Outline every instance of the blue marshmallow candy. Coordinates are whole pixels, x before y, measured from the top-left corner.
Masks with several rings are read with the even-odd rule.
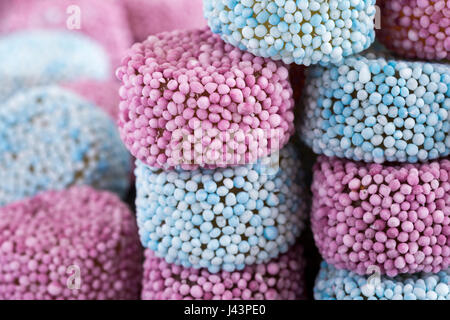
[[[90,185],[96,188],[110,190],[124,196],[129,188],[130,157],[122,143],[115,125],[108,115],[99,108],[73,94],[58,87],[37,87],[14,96],[0,107],[0,206],[48,190],[61,190],[73,185]]]
[[[110,75],[109,57],[101,46],[82,34],[68,31],[52,31],[37,30],[33,31],[21,31],[0,37],[0,97],[2,101],[22,89],[28,89],[34,86],[51,84],[66,81],[81,79],[106,80]]]
[[[257,56],[269,57],[275,60],[281,60],[287,64],[294,63],[307,66],[319,63],[338,63],[345,57],[362,51],[368,48],[375,39],[374,20],[376,11],[375,0],[258,0],[204,0],[204,13],[210,27],[213,32],[221,35],[222,39],[232,45],[248,51]]]
[[[387,162],[423,162],[450,155],[449,119],[450,99],[450,66],[442,64],[395,60],[371,53],[345,58],[342,64],[323,67],[318,66],[311,68],[308,72],[304,97],[302,103],[305,109],[300,125],[300,137],[315,153],[358,161],[382,163]]]
[[[450,279],[449,270],[443,271],[436,274],[427,273],[409,274],[399,275],[393,278],[382,275],[378,275],[374,273],[370,276],[361,276],[346,270],[339,270],[323,261],[314,288],[314,298],[317,300],[450,300],[450,294],[449,287]]]
[[[275,155],[258,160],[255,164],[213,170],[201,169],[190,171],[179,170],[167,171],[149,167],[138,161],[136,162],[137,216],[139,232],[143,246],[152,250],[169,263],[181,264],[185,267],[206,268],[211,272],[241,270],[247,265],[264,263],[287,251],[290,245],[293,245],[303,228],[306,211],[305,189],[298,155],[291,144],[281,150],[279,164],[272,161]]]

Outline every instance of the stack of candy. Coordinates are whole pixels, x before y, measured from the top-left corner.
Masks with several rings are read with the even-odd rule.
[[[303,100],[304,116],[300,123],[300,137],[319,156],[313,171],[311,224],[316,244],[324,260],[314,289],[315,299],[440,299],[449,300],[450,234],[450,141],[449,135],[450,81],[450,66],[444,62],[448,57],[448,26],[450,5],[448,1],[382,1],[380,40],[396,53],[407,58],[427,59],[431,61],[407,60],[392,57],[389,53],[370,51],[344,58],[338,63],[309,68]]]
[[[303,295],[301,248],[292,247],[303,228],[306,211],[306,201],[299,158],[294,147],[288,141],[294,130],[293,93],[288,77],[288,69],[280,63],[244,52],[224,42],[208,30],[199,30],[167,32],[148,37],[144,42],[133,45],[116,74],[122,82],[120,93],[119,130],[125,145],[136,158],[137,219],[141,241],[146,250],[142,299],[176,299],[180,298],[209,299],[301,299]]]
[[[308,196],[300,155],[291,138],[295,131],[294,114],[298,121],[300,140],[319,156],[313,169],[311,226],[317,248],[324,259],[314,289],[315,299],[396,300],[450,300],[449,280],[450,262],[450,64],[450,0],[380,0],[381,29],[375,32],[376,0],[98,0],[0,0],[0,299],[139,299],[302,299],[306,297],[304,255],[309,249],[297,243],[307,224]],[[136,218],[122,200],[130,192],[130,154],[136,158]],[[391,53],[371,47],[376,35]]]

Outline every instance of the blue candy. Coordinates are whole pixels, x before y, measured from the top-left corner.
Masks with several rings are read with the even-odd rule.
[[[436,274],[427,273],[407,274],[399,275],[393,278],[386,276],[374,273],[370,276],[362,276],[346,270],[339,270],[323,261],[320,270],[316,280],[314,291],[314,298],[317,300],[379,300],[450,300],[450,294],[449,287],[450,279],[449,270],[443,271]]]
[[[180,169],[169,171],[149,167],[138,161],[136,162],[137,218],[142,244],[151,249],[170,263],[180,264],[186,267],[207,268],[215,273],[221,270],[232,271],[242,269],[246,265],[266,262],[284,252],[294,243],[303,228],[306,206],[303,176],[298,156],[292,144],[280,150],[280,163],[272,163],[273,158],[263,158],[249,165],[211,170],[205,169],[186,171]]]
[[[317,153],[356,161],[377,162],[421,162],[448,156],[450,152],[449,126],[450,88],[450,66],[443,64],[426,64],[419,62],[400,61],[370,53],[347,58],[337,65],[315,66],[308,71],[303,104],[305,109],[299,132],[300,138]],[[374,78],[384,75],[384,83],[375,83]],[[440,88],[439,98],[435,91]],[[424,70],[432,71],[432,76]],[[422,73],[413,71],[422,69]]]

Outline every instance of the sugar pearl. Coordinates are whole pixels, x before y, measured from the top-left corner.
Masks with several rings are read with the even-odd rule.
[[[71,0],[27,0],[27,4],[19,0],[10,0],[7,5],[3,5],[0,11],[0,33],[6,34],[22,30],[46,30],[51,29],[68,30],[62,34],[68,40],[60,39],[46,43],[40,43],[41,50],[33,50],[32,54],[34,59],[26,61],[27,67],[33,68],[36,59],[47,59],[60,50],[59,46],[63,45],[75,36],[80,34],[84,35],[98,43],[107,55],[105,59],[99,60],[90,52],[86,46],[72,44],[66,47],[66,57],[61,57],[69,69],[73,72],[77,67],[78,60],[70,58],[74,49],[79,52],[78,58],[87,57],[91,68],[103,66],[105,62],[112,66],[117,66],[128,48],[133,42],[125,9],[121,1],[103,1],[79,0],[75,2]],[[80,28],[76,25],[77,20],[72,7],[75,3],[80,9]],[[26,46],[36,45],[41,41],[33,36],[26,40]],[[18,58],[16,51],[13,58],[22,63],[26,62]]]

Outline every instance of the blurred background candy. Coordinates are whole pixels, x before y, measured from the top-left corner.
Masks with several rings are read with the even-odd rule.
[[[184,268],[173,264],[169,264],[163,259],[156,257],[152,251],[147,249],[145,255],[142,300],[170,300],[175,299],[218,300],[229,300],[233,299],[248,300],[296,300],[305,298],[303,249],[300,245],[296,245],[285,254],[267,263],[248,266],[242,271],[229,272],[225,271],[215,274],[211,274],[205,269]]]
[[[401,165],[383,164],[368,164],[341,159],[320,156],[314,168],[314,180],[312,186],[313,197],[311,216],[311,225],[317,247],[325,260],[337,267],[353,271],[363,276],[371,265],[378,267],[381,273],[392,277],[402,273],[431,272],[435,273],[450,268],[450,179],[450,161],[445,158],[422,164],[405,164]]]
[[[57,31],[32,30],[18,32],[0,36],[0,100],[4,100],[18,91],[25,90],[38,85],[44,85],[81,79],[89,79],[104,80],[109,78],[111,67],[108,62],[106,51],[93,40],[81,34],[63,30]]]
[[[142,41],[151,35],[166,31],[181,30],[185,30],[201,28],[207,25],[206,21],[203,16],[202,0],[122,0],[126,8],[128,15],[130,27],[135,41]]]
[[[125,52],[131,44],[132,38],[127,19],[126,13],[121,0],[94,1],[88,0],[60,0],[56,1],[50,0],[0,0],[0,33],[10,33],[21,30],[41,29],[64,30],[75,33],[81,33],[99,43],[107,53],[110,58],[103,61],[110,64],[112,70],[118,65]]]
[[[44,192],[37,196],[0,208],[0,300],[29,300],[78,299],[82,300],[125,299],[138,299],[141,279],[141,252],[134,218],[127,206],[120,201],[118,197],[110,193],[95,190],[89,187],[76,187],[63,191]]]
[[[450,0],[380,0],[381,28],[374,39],[375,0],[74,0],[0,0],[0,299],[140,299],[203,299],[300,299],[309,294],[317,299],[422,300],[450,300],[448,271],[450,263],[450,158],[449,116],[450,72],[449,60]],[[130,153],[137,158],[136,187],[130,186]],[[128,201],[137,218],[118,197]],[[144,262],[139,241],[146,248]],[[295,136],[294,116],[300,131]]]
[[[69,91],[56,87],[38,87],[17,94],[0,107],[0,205],[33,195],[41,191],[66,188],[72,185],[88,184],[97,188],[111,190],[124,197],[129,187],[130,158],[119,137],[117,129],[112,119],[98,107]]]

